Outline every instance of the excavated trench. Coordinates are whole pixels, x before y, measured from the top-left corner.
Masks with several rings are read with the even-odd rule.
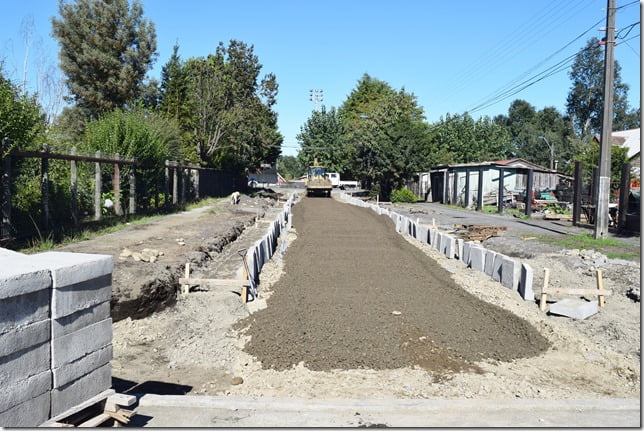
[[[500,307],[481,301],[455,284],[448,272],[395,232],[392,221],[369,210],[341,203],[333,199],[303,198],[293,209],[293,222],[298,238],[290,245],[285,257],[284,273],[274,287],[266,307],[238,323],[237,329],[245,328],[250,339],[243,349],[261,361],[262,367],[283,370],[302,362],[309,369],[319,371],[368,368],[377,370],[419,366],[443,376],[462,371],[478,372],[475,362],[483,360],[505,361],[538,355],[548,349],[550,343],[530,324]]]

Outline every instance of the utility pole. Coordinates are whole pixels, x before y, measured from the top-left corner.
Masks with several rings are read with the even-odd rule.
[[[309,98],[314,104],[314,111],[317,111],[318,107],[318,104],[323,102],[323,90],[321,89],[310,89],[309,92]]]
[[[611,146],[613,109],[614,79],[615,11],[616,13],[615,0],[607,0],[606,37],[604,41],[605,47],[604,80],[604,99],[602,117],[599,166],[599,183],[597,188],[596,205],[596,212],[594,234],[594,239],[606,238],[608,233],[608,215],[609,211],[608,206],[610,194],[611,164]]]

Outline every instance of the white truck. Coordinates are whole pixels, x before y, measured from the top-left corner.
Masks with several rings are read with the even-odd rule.
[[[331,181],[333,188],[339,188],[343,190],[346,188],[360,188],[360,185],[358,181],[350,180],[341,180],[339,173],[335,172],[330,172],[332,173],[327,173],[328,177]]]

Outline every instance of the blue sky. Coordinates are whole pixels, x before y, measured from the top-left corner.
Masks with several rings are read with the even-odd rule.
[[[455,114],[470,111],[475,118],[506,113],[512,100],[522,97],[538,109],[552,105],[564,113],[566,97],[570,88],[569,67],[498,103],[476,110],[472,110],[507,85],[520,83],[574,54],[585,45],[588,38],[604,36],[599,28],[605,26],[606,0],[396,0],[323,0],[316,1],[274,0],[143,0],[144,14],[156,25],[158,57],[149,76],[158,78],[177,41],[183,59],[213,53],[219,41],[237,39],[253,45],[265,73],[274,72],[280,85],[276,109],[279,115],[279,128],[285,139],[282,154],[293,155],[297,152],[297,135],[314,108],[309,96],[309,89],[323,89],[325,106],[340,106],[364,72],[415,94],[429,122],[435,122],[447,113]],[[3,1],[3,24],[0,28],[0,58],[11,77],[19,83],[24,75],[26,45],[21,28],[32,19],[31,44],[27,58],[27,87],[33,91],[37,88],[38,72],[45,65],[56,66],[58,46],[51,36],[50,17],[56,15],[58,2],[54,0]],[[638,23],[614,51],[620,64],[622,80],[630,86],[629,102],[632,107],[640,105],[640,27]],[[616,27],[618,31],[640,20],[640,4],[631,0],[617,0]]]

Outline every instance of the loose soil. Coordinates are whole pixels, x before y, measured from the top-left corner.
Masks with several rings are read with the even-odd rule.
[[[536,287],[543,267],[551,267],[551,282],[567,286],[593,286],[593,268],[603,268],[606,287],[615,291],[601,311],[583,322],[542,313],[535,302],[522,300],[518,294],[407,236],[396,234],[388,218],[326,198],[301,198],[294,208],[294,229],[283,236],[289,246],[283,258],[278,252],[263,268],[260,278],[260,298],[244,306],[233,289],[196,290],[187,295],[175,295],[185,261],[193,260],[198,277],[222,276],[219,263],[236,254],[241,245],[261,237],[267,225],[253,222],[258,212],[267,213],[283,205],[272,199],[243,197],[239,207],[224,201],[209,207],[166,218],[65,248],[70,251],[108,253],[115,257],[113,306],[135,300],[132,307],[121,307],[114,325],[113,384],[119,392],[323,398],[536,398],[563,399],[640,397],[640,306],[626,294],[639,279],[639,264],[605,259],[522,239],[521,229],[484,242],[485,246],[508,254],[521,252],[534,269]],[[166,252],[155,264],[118,259],[123,247],[156,248]],[[155,281],[170,293],[165,304],[145,306],[140,297],[153,297],[156,290],[143,287]],[[421,222],[431,224],[432,215],[421,215]],[[236,277],[238,268],[229,270],[228,278]],[[449,230],[449,217],[440,225]],[[175,241],[183,236],[184,246]]]
[[[463,371],[482,372],[475,362],[483,360],[508,361],[537,355],[547,350],[549,342],[524,320],[495,305],[484,302],[460,288],[451,278],[448,272],[397,233],[391,220],[376,213],[328,199],[304,199],[293,211],[298,238],[292,245],[285,260],[284,274],[276,284],[267,307],[241,322],[238,327],[249,325],[250,340],[244,350],[258,359],[264,368],[283,370],[301,362],[306,368],[317,371],[337,369],[391,369],[419,366],[431,372],[446,374]]]

